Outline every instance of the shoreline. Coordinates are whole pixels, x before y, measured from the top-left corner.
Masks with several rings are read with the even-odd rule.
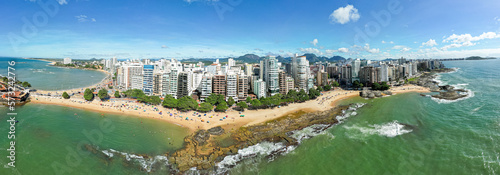
[[[56,62],[55,61],[51,61],[44,59],[25,58],[22,59],[36,60],[41,61],[48,62],[48,65],[51,66],[61,68],[70,68],[84,70],[96,71],[104,73],[106,75],[102,80],[97,83],[87,86],[79,88],[68,89],[62,90],[41,90],[37,89],[36,93],[40,93],[44,94],[49,93],[58,93],[62,94],[63,92],[72,93],[76,93],[76,92],[84,90],[88,88],[93,88],[104,82],[108,76],[111,76],[112,74],[104,70],[100,69],[87,69],[83,68],[83,69],[71,67],[67,67],[55,66]]]
[[[189,129],[191,134],[200,129],[209,129],[215,127],[220,126],[227,130],[237,129],[243,127],[260,124],[268,121],[277,119],[299,111],[313,112],[330,110],[336,106],[340,101],[354,97],[359,96],[359,91],[335,90],[325,92],[315,100],[311,100],[301,103],[294,103],[278,108],[254,110],[246,110],[239,115],[239,111],[218,112],[200,113],[194,111],[186,112],[181,112],[174,109],[169,109],[165,108],[160,105],[154,107],[145,105],[141,103],[137,103],[133,100],[124,101],[123,99],[116,99],[112,98],[113,101],[107,101],[103,102],[96,100],[89,102],[85,102],[82,98],[63,99],[59,97],[49,97],[33,95],[30,102],[37,104],[43,104],[56,105],[84,109],[102,113],[119,114],[123,114],[142,118],[146,118],[162,120]],[[413,85],[400,86],[390,90],[396,95],[404,93],[415,92],[427,93],[431,91],[427,88]],[[228,115],[227,119],[219,120]],[[245,117],[238,117],[241,115],[245,115]],[[161,110],[162,115],[158,114]],[[189,120],[184,119],[188,116]],[[213,115],[213,118],[208,117]],[[154,108],[157,107],[158,111]]]

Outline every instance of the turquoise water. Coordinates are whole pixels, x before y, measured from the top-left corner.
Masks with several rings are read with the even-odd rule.
[[[107,77],[105,73],[97,71],[84,70],[78,69],[65,68],[50,66],[49,67],[48,62],[36,60],[32,60],[16,58],[6,58],[0,57],[0,75],[7,76],[8,62],[11,61],[15,61],[14,70],[17,79],[24,82],[25,81],[29,82],[33,88],[41,90],[65,90],[69,89],[86,87],[100,82],[103,78]]]
[[[20,121],[16,125],[16,169],[4,167],[9,160],[5,157],[9,154],[6,150],[9,146],[7,135],[10,126],[6,115],[0,115],[0,134],[0,151],[1,156],[0,163],[0,174],[10,174],[18,172],[22,174],[58,174],[58,172],[66,174],[146,174],[147,170],[155,166],[162,166],[149,174],[165,174],[169,170],[164,166],[167,162],[161,156],[149,158],[133,158],[142,154],[153,155],[161,155],[171,152],[182,147],[184,137],[188,134],[188,130],[179,126],[153,119],[147,119],[138,117],[107,114],[103,115],[99,113],[61,106],[36,104],[29,104],[17,108],[18,114],[16,120]],[[115,151],[113,158],[104,157],[103,151],[111,151],[111,149],[124,153],[130,158],[129,162]],[[96,152],[89,151],[84,148],[86,144],[92,145]],[[0,107],[0,113],[4,114],[8,112],[5,107]]]
[[[500,87],[500,60],[485,60],[483,61],[463,61],[443,62],[448,67],[455,67],[460,68],[456,72],[443,74],[438,78],[444,84],[453,85],[471,90],[474,95],[466,99],[453,102],[445,102],[421,96],[417,93],[411,93],[376,99],[367,100],[360,98],[355,98],[342,103],[366,103],[366,105],[356,111],[357,115],[349,117],[342,123],[331,128],[324,133],[305,141],[296,149],[276,158],[270,159],[262,155],[255,158],[245,160],[231,170],[232,174],[408,174],[500,174],[500,99],[498,91]],[[411,125],[411,127],[404,127],[400,123]]]

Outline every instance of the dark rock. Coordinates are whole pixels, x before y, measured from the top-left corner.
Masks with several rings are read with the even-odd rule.
[[[208,128],[208,132],[212,135],[222,135],[224,133],[224,129],[220,126],[216,127],[213,128],[209,129]]]
[[[201,130],[199,131],[193,136],[193,140],[197,142],[200,145],[204,145],[209,138],[210,138],[210,133],[205,130]]]

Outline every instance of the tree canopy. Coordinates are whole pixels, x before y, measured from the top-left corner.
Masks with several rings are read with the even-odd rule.
[[[91,90],[87,88],[84,92],[84,99],[88,101],[92,101],[94,99],[94,95],[92,91]]]
[[[65,99],[69,99],[70,97],[67,92],[63,92],[62,97]]]
[[[177,108],[183,111],[196,110],[198,106],[198,103],[190,96],[185,96],[179,99],[177,104]]]
[[[219,112],[223,112],[227,110],[228,108],[227,104],[224,100],[221,104],[220,102],[215,109],[215,110]]]
[[[248,108],[248,106],[246,102],[242,101],[240,103],[239,101],[236,105],[243,110],[246,108]]]
[[[231,97],[229,97],[227,101],[228,106],[233,106],[231,105],[235,104],[235,100]]]
[[[197,110],[201,112],[210,112],[213,108],[213,107],[210,103],[206,102],[202,102],[204,103],[201,103]]]
[[[164,99],[163,103],[161,104],[165,107],[170,108],[177,108],[178,101],[176,100],[178,99],[176,99],[170,95],[167,95]]]
[[[104,89],[100,89],[98,92],[98,97],[102,100],[103,100],[109,97],[107,89],[103,88]]]
[[[115,98],[120,98],[121,97],[119,91],[118,90],[116,91],[115,92],[114,94]]]
[[[212,93],[213,94],[211,94],[204,100],[207,102],[211,104],[212,105],[217,105],[221,103],[221,102],[225,102],[224,95]]]

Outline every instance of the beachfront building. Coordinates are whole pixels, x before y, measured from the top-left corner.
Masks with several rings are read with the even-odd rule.
[[[238,101],[245,101],[248,96],[248,92],[249,88],[248,85],[249,83],[248,76],[244,74],[240,74],[239,76],[238,74],[238,89],[237,87],[238,95]]]
[[[308,89],[308,80],[309,60],[308,62],[305,56],[299,56],[297,60],[297,67],[295,81],[299,89],[304,89],[307,93]]]
[[[191,96],[192,94],[191,86],[192,73],[190,72],[180,72],[178,76],[178,85],[177,83],[178,88],[177,93],[177,97],[175,98],[181,98],[185,96]]]
[[[226,75],[227,88],[226,93],[226,100],[228,100],[230,96],[231,98],[232,96],[233,100],[238,101],[238,97],[237,90],[238,85],[237,81],[238,79],[237,75],[231,72]]]
[[[364,84],[366,86],[371,86],[373,83],[378,82],[379,82],[379,77],[378,77],[380,69],[375,68],[377,67],[369,66],[364,66],[366,67],[362,67],[359,73],[360,82]]]
[[[257,97],[258,98],[266,97],[266,83],[261,79],[257,80],[254,81],[254,86],[253,90],[254,93]]]
[[[287,94],[286,87],[286,73],[284,71],[280,71],[279,74],[279,90],[282,95],[286,95]]]
[[[63,60],[63,64],[71,64],[72,63],[72,59],[70,58],[64,58]]]
[[[163,72],[158,72],[153,74],[153,95],[158,96],[163,96],[163,89],[162,91],[163,83]]]
[[[200,87],[201,87],[200,94],[200,99],[201,101],[205,101],[206,98],[212,93],[212,89],[213,77],[210,73],[205,73],[202,79]]]
[[[292,78],[293,77],[287,76],[285,80],[285,88],[284,93],[285,95],[288,94],[289,91],[294,90],[295,90],[294,85],[295,85],[294,83],[294,79]]]
[[[267,88],[266,86],[267,91],[270,95],[271,96],[275,95],[279,93],[279,75],[278,70],[279,72],[279,67],[278,60],[273,56],[267,56],[261,63],[261,68],[263,68],[263,79],[266,83]]]
[[[142,90],[143,88],[144,83],[143,82],[143,75],[141,74],[134,74],[136,75],[132,75],[131,80],[131,84],[130,89],[138,89]]]
[[[327,72],[323,72],[322,70],[320,71],[319,72],[318,70],[316,79],[317,81],[317,86],[324,86],[328,84],[328,74]]]
[[[170,72],[169,76],[168,77],[167,83],[168,83],[167,95],[171,95],[172,97],[177,98],[178,92],[177,94],[178,86],[178,80],[179,70],[178,70],[175,68],[173,68]]]
[[[235,66],[235,62],[234,59],[230,58],[228,60],[228,66],[231,67]]]
[[[361,68],[361,63],[360,59],[357,59],[353,61],[352,67],[351,72],[352,70],[351,76],[352,74],[351,82],[354,82],[355,80],[359,80],[359,72]]]
[[[145,94],[148,95],[152,95],[153,93],[153,83],[154,83],[153,79],[153,75],[154,65],[143,65],[143,85],[142,89]]]
[[[213,79],[213,83],[212,85],[213,89],[213,93],[220,95],[226,95],[226,75],[215,75]]]

